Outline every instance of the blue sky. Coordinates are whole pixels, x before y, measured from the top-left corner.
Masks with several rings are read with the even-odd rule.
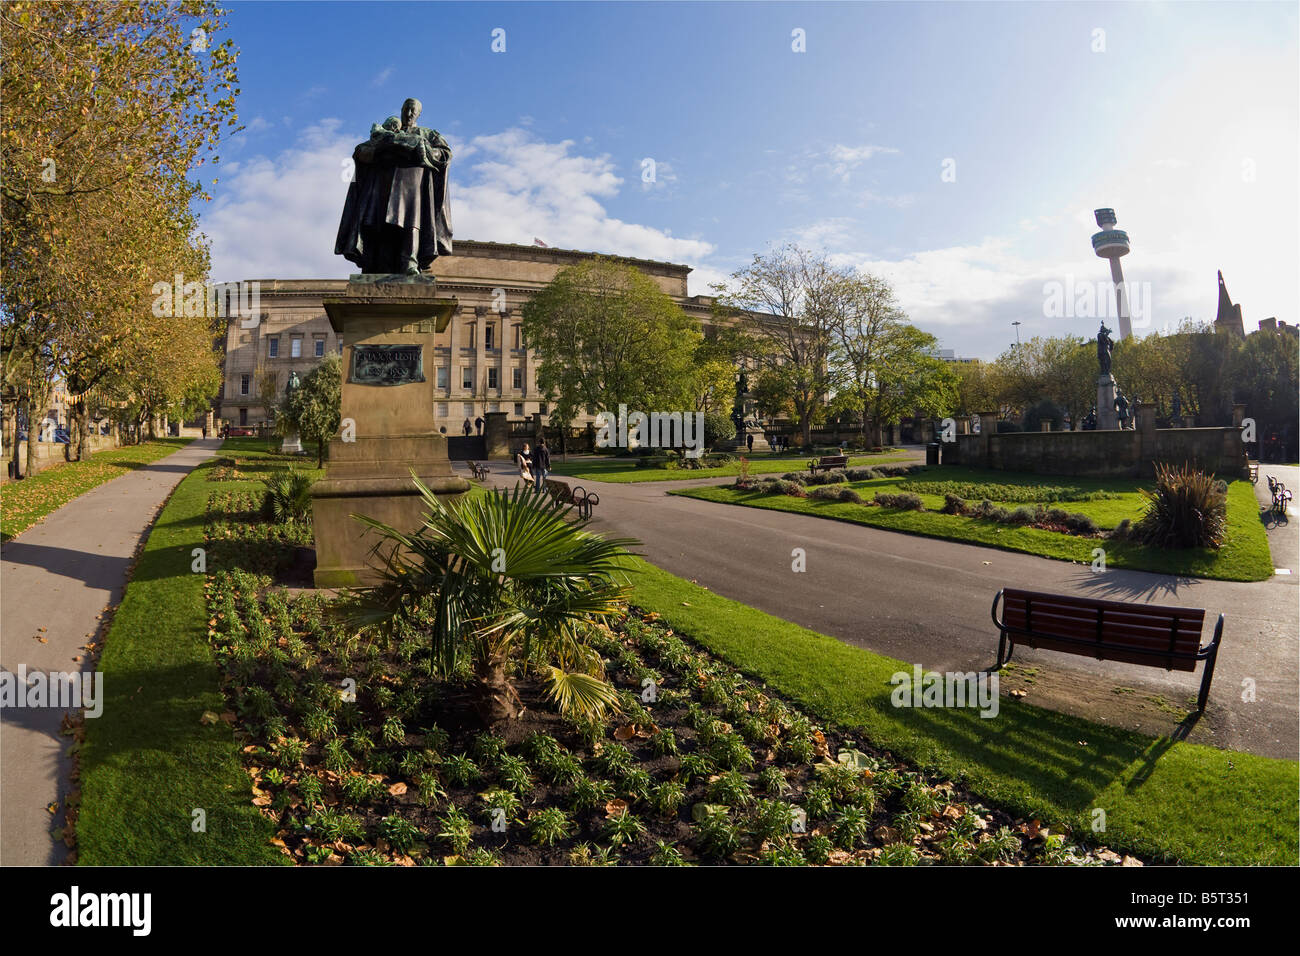
[[[1011,342],[1016,318],[1023,334],[1095,334],[1099,308],[1075,292],[1108,280],[1107,264],[1091,255],[1092,209],[1112,205],[1134,246],[1123,265],[1145,315],[1134,318],[1139,335],[1189,316],[1212,319],[1220,267],[1251,328],[1264,316],[1297,319],[1298,65],[1296,4],[1208,3],[515,4],[235,2],[229,24],[240,51],[240,116],[248,128],[223,147],[215,200],[200,213],[213,245],[213,279],[344,277],[353,267],[331,253],[346,184],[340,170],[353,145],[411,94],[425,103],[421,124],[438,128],[453,143],[452,214],[457,238],[550,245],[685,262],[695,267],[691,292],[702,292],[772,243],[795,241],[891,279],[911,318],[961,354],[991,357]],[[1050,286],[1078,305],[1062,317],[1045,306]],[[492,52],[493,29],[505,30],[505,53]],[[805,31],[806,53],[791,50],[795,29]],[[655,160],[655,182],[641,180],[646,158]]]

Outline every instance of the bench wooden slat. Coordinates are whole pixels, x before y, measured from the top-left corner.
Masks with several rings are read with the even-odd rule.
[[[994,621],[1002,631],[999,649],[998,668],[1008,661],[1017,642],[1041,649],[1179,671],[1193,671],[1199,661],[1207,661],[1197,708],[1205,707],[1223,625],[1223,614],[1219,618],[1211,644],[1203,648],[1200,643],[1205,617],[1205,609],[1131,604],[1120,602],[1007,588],[1000,592],[994,603]],[[997,616],[998,602],[1002,603],[1002,619]]]

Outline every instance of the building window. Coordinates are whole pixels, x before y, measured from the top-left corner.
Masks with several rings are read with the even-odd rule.
[[[338,354],[342,356],[344,349],[344,344],[341,338],[338,341]]]
[[[548,407],[547,403],[539,403],[538,409],[538,413],[544,416],[548,414]]]
[[[247,414],[248,410],[245,406],[239,409],[239,424],[242,426],[246,426],[248,422],[248,416]]]
[[[491,323],[485,324],[484,345],[486,350],[493,350],[495,347],[495,325]]]
[[[247,395],[250,393],[250,374],[242,374],[240,382],[240,394]]]
[[[299,358],[302,354],[302,340],[301,336],[291,336],[291,347],[290,358]]]
[[[512,369],[512,387],[516,390],[523,390],[523,369],[516,367]]]
[[[496,402],[490,403],[489,411],[494,412],[499,412],[500,408],[500,403]]]
[[[449,408],[448,403],[437,403],[437,415],[442,418],[446,418],[449,413]]]
[[[474,380],[473,369],[467,365],[462,368],[462,385],[463,389],[472,391],[474,386]]]
[[[314,341],[314,355],[318,358],[323,358],[325,351],[325,339],[322,337],[317,337]]]
[[[271,358],[277,358],[279,353],[279,340],[278,336],[273,336],[268,338],[268,356]]]
[[[514,403],[514,415],[521,417],[524,415],[524,407],[523,403],[516,402],[518,403]]]
[[[446,366],[438,366],[436,369],[436,387],[440,389],[444,389],[448,388],[449,378],[449,368]]]
[[[464,403],[463,405],[464,415],[468,418],[474,415],[474,405],[471,403]]]
[[[494,367],[490,367],[487,371],[488,377],[488,389],[497,389],[499,386],[498,369]]]

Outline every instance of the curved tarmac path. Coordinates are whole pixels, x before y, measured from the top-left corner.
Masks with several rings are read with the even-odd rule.
[[[173,454],[88,491],[0,547],[0,667],[9,672],[82,672],[92,669],[92,656],[83,647],[96,636],[105,607],[120,604],[134,553],[166,498],[182,479],[221,445],[221,439],[197,439]],[[62,799],[68,793],[71,762],[65,754],[72,740],[59,734],[65,710],[55,707],[4,709],[0,714],[0,863],[7,865],[45,865],[62,863],[67,849],[51,838],[51,830],[63,825]]]
[[[1016,586],[1123,601],[1205,607],[1208,640],[1219,612],[1227,616],[1207,712],[1201,720],[1188,720],[1202,672],[1171,672],[1024,648],[1016,649],[1015,668],[1003,673],[1002,690],[1024,689],[1026,702],[1157,735],[1170,734],[1224,748],[1293,759],[1297,758],[1300,613],[1298,606],[1300,520],[1269,530],[1275,565],[1293,572],[1258,583],[1225,582],[1113,569],[1094,574],[1089,567],[985,547],[921,537],[803,515],[701,501],[669,494],[673,489],[730,482],[734,479],[629,483],[600,482],[553,476],[600,494],[592,529],[638,538],[649,562],[721,595],[843,641],[934,670],[970,671],[992,666],[998,641],[989,608],[1000,587]],[[1272,473],[1294,487],[1298,469],[1264,465],[1258,485],[1260,499],[1267,502],[1266,475]],[[493,463],[492,484],[510,487],[517,479],[508,465]],[[806,549],[806,573],[793,573],[791,551],[797,546]],[[1247,678],[1254,680],[1256,700],[1242,701]]]

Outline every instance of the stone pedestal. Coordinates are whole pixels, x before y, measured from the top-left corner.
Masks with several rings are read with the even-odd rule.
[[[1112,374],[1101,374],[1098,379],[1096,409],[1098,430],[1117,430],[1120,426],[1115,406],[1116,390],[1116,383]]]
[[[297,430],[293,430],[282,440],[281,453],[290,454],[302,454],[304,450],[301,444],[300,436]]]
[[[771,448],[762,428],[750,426],[746,428],[731,441],[729,451],[738,454],[747,454],[750,450],[747,440],[747,436],[753,436],[753,452],[769,452]]]
[[[317,556],[315,582],[318,587],[349,587],[374,583],[378,577],[372,566],[383,559],[369,554],[379,537],[350,515],[362,514],[409,533],[420,527],[425,507],[411,480],[412,472],[437,494],[452,496],[468,491],[469,483],[452,472],[445,439],[434,426],[434,343],[436,333],[444,331],[458,305],[455,298],[437,298],[435,285],[423,276],[419,282],[353,281],[341,295],[326,297],[323,303],[332,326],[344,342],[340,437],[331,440],[326,477],[313,486],[313,517]]]

